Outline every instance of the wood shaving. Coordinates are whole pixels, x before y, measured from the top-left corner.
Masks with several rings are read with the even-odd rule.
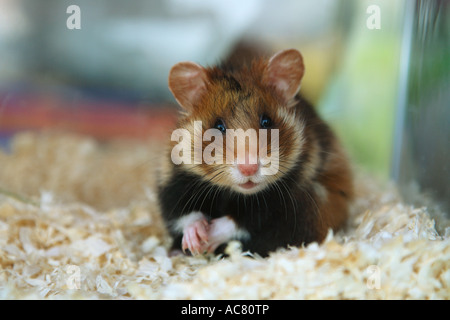
[[[347,228],[335,234],[330,232],[324,243],[279,250],[265,259],[242,252],[238,242],[228,245],[229,258],[210,256],[205,257],[169,256],[171,242],[160,217],[155,195],[155,155],[160,154],[159,145],[149,142],[113,142],[105,145],[86,137],[66,134],[43,134],[21,133],[13,139],[11,152],[0,152],[0,299],[450,299],[450,227],[440,224],[443,234],[439,234],[427,207],[416,207],[403,203],[394,185],[379,184],[371,177],[359,175],[356,181],[358,193]]]

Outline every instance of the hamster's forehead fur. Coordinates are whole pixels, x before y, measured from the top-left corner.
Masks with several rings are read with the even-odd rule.
[[[217,119],[222,119],[226,124],[226,128],[239,129],[259,128],[260,118],[263,114],[274,120],[281,119],[274,124],[282,124],[287,115],[290,117],[294,116],[295,111],[283,105],[283,101],[277,94],[274,88],[265,86],[262,82],[262,75],[267,64],[267,61],[263,59],[258,59],[247,65],[241,65],[223,64],[218,66],[207,68],[208,81],[206,93],[201,98],[191,114],[186,114],[187,118],[204,122],[205,127],[212,127]]]

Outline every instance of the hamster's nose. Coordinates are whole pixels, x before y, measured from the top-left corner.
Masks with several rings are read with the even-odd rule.
[[[238,164],[237,167],[240,172],[245,176],[251,176],[257,173],[259,166],[258,164]]]

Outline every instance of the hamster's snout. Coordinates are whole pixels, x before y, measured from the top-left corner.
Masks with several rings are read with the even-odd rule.
[[[247,177],[255,175],[258,172],[259,168],[259,164],[253,164],[246,163],[242,164],[238,164],[237,167],[241,174]]]
[[[260,183],[264,180],[260,172],[260,163],[257,157],[256,159],[256,163],[252,163],[252,161],[249,161],[247,156],[245,163],[238,163],[233,166],[234,175],[235,179],[236,186],[239,191],[243,193],[253,193],[258,191],[262,188],[264,184]]]

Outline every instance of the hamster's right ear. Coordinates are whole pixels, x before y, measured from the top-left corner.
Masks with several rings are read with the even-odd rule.
[[[202,95],[206,92],[207,74],[205,68],[192,62],[180,62],[173,66],[169,73],[169,88],[177,101],[186,111],[191,112],[193,111],[194,107]]]

